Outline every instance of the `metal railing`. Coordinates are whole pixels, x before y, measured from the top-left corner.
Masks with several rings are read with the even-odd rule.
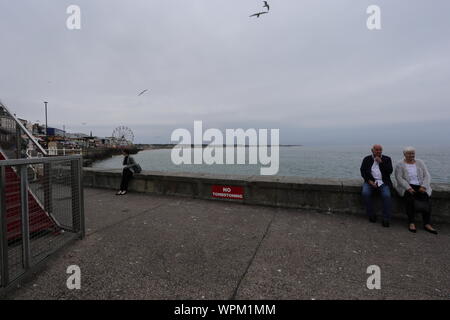
[[[47,156],[47,152],[17,117],[11,112],[7,106],[0,101],[0,147],[8,159],[18,159],[27,157],[27,149],[32,149],[44,156]]]
[[[67,148],[57,149],[52,148],[48,149],[43,149],[47,152],[47,156],[57,156],[76,155],[81,155],[83,154],[83,150],[79,148]],[[38,151],[37,151],[33,149],[27,149],[26,153],[28,157],[28,158],[39,157],[43,157],[44,155]]]
[[[78,155],[59,157],[46,157],[30,159],[13,159],[0,161],[0,291],[6,287],[11,287],[23,277],[31,272],[54,252],[73,240],[83,238],[85,233],[84,220],[84,205],[82,179],[82,157]]]

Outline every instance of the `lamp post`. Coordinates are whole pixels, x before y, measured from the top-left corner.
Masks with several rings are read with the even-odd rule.
[[[48,131],[48,127],[47,116],[47,106],[48,102],[46,101],[44,101],[45,107],[45,135],[47,140],[48,136],[47,138]]]

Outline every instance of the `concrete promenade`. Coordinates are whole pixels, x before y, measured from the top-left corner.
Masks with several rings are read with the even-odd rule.
[[[47,262],[45,267],[20,287],[10,292],[6,298],[13,299],[450,299],[450,224],[436,224],[440,233],[436,236],[419,229],[417,234],[408,233],[405,220],[394,220],[389,228],[383,228],[380,223],[370,224],[363,215],[331,214],[298,209],[286,209],[188,198],[184,197],[133,193],[123,196],[115,196],[112,190],[86,188],[85,192],[86,238],[67,246]],[[73,264],[79,265],[82,273],[82,290],[69,291],[66,286],[66,268]],[[381,290],[368,290],[366,269],[370,265],[378,265],[381,269]]]

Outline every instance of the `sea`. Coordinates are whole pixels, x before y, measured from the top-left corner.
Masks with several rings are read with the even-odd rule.
[[[277,175],[282,176],[293,176],[311,178],[356,179],[360,178],[360,167],[362,159],[371,153],[370,146],[279,146],[279,169]],[[133,156],[136,161],[140,164],[143,170],[174,172],[204,173],[219,174],[250,175],[260,175],[261,164],[187,164],[175,165],[171,160],[172,149],[155,149],[151,150],[144,150]],[[436,146],[427,145],[423,146],[416,146],[416,158],[425,161],[430,173],[433,183],[441,183],[450,184],[450,146]],[[114,156],[114,157],[94,163],[92,167],[100,169],[121,169],[123,156]],[[394,164],[403,159],[402,146],[384,146],[383,154],[391,157]],[[242,147],[235,148],[245,148],[248,154],[248,148]],[[228,148],[224,148],[225,155]]]

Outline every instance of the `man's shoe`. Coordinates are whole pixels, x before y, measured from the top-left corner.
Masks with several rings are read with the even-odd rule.
[[[383,220],[382,225],[384,227],[390,227],[389,221],[385,220]]]
[[[413,229],[409,227],[408,226],[408,230],[413,233],[417,233],[417,229]]]
[[[376,223],[377,219],[377,217],[375,216],[371,216],[370,215],[369,220],[371,223]]]

